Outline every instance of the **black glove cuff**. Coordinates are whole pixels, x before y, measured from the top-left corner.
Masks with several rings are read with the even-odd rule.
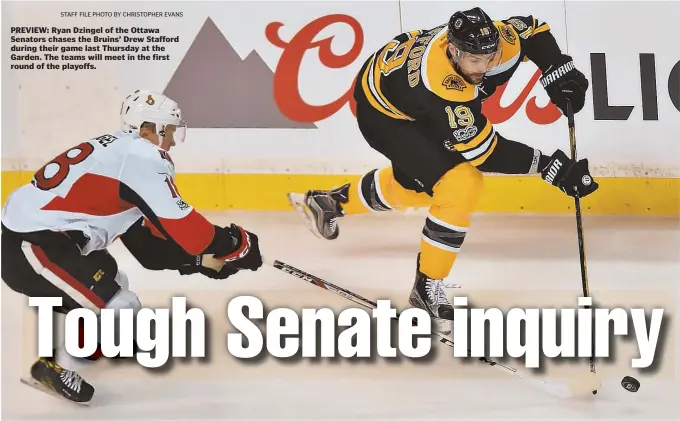
[[[563,55],[560,48],[551,32],[550,31],[546,31],[531,36],[530,38],[524,41],[522,48],[529,59],[538,66],[542,72],[545,72],[552,64],[560,62],[561,58]]]
[[[204,254],[214,254],[216,259],[224,260],[233,253],[238,254],[245,246],[242,241],[247,240],[247,237],[245,231],[235,224],[231,224],[230,226],[224,227],[215,226],[215,236],[211,244],[205,249]]]
[[[542,154],[539,158],[538,167],[538,171],[539,173],[543,172],[550,163],[551,159],[550,156],[549,156]]]

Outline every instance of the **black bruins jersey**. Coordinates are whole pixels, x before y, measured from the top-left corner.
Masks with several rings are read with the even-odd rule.
[[[489,97],[500,86],[507,82],[521,63],[530,59],[544,68],[543,60],[536,60],[532,40],[535,35],[549,31],[547,23],[539,23],[534,17],[512,17],[511,19],[493,22],[501,34],[500,59],[499,64],[489,71],[480,85],[473,85],[465,81],[454,69],[447,54],[447,24],[427,30],[416,30],[398,35],[369,58],[361,69],[356,82],[357,100],[365,99],[374,108],[390,118],[416,122],[429,137],[443,142],[445,148],[459,151],[467,161],[476,166],[483,164],[496,148],[497,138],[494,128],[482,113],[482,101]]]

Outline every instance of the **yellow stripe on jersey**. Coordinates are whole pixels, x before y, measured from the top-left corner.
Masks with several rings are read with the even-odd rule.
[[[495,147],[497,142],[496,133],[491,123],[487,120],[486,124],[480,133],[479,133],[468,142],[455,144],[454,147],[468,161],[472,163],[478,163],[474,165],[479,165],[485,161]]]
[[[471,161],[469,161],[472,165],[476,167],[483,164],[493,152],[494,151],[496,146],[497,146],[497,137],[494,133],[491,143],[486,152],[485,151],[482,155],[475,159]]]
[[[532,36],[537,34],[543,32],[549,31],[551,29],[549,25],[546,23],[542,23],[544,24],[539,25],[533,32]]]
[[[362,89],[370,104],[377,110],[391,118],[414,121],[413,119],[396,109],[382,94],[376,86],[376,80],[378,87],[380,86],[379,73],[377,77],[374,78],[374,72],[376,55],[374,55],[363,73],[361,81],[362,85]]]
[[[464,143],[460,143],[455,145],[455,149],[461,152],[466,152],[479,147],[481,143],[488,138],[492,130],[492,125],[488,120],[482,131],[470,140]]]
[[[421,80],[426,88],[441,98],[448,101],[462,103],[471,101],[475,99],[477,95],[475,86],[465,82],[461,76],[456,73],[446,53],[448,47],[447,34],[447,27],[444,27],[430,40],[422,57],[421,72]]]

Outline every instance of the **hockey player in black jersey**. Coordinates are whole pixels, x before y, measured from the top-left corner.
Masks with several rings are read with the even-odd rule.
[[[494,22],[480,7],[454,13],[448,23],[428,30],[416,30],[398,35],[368,58],[357,77],[354,94],[358,125],[367,143],[391,161],[391,166],[366,172],[358,183],[350,183],[329,191],[311,190],[305,193],[289,193],[289,201],[306,216],[309,227],[318,237],[331,240],[339,236],[337,219],[346,215],[395,210],[411,207],[430,207],[421,238],[421,248],[416,261],[416,280],[410,296],[411,305],[424,309],[437,320],[437,328],[443,333],[450,333],[453,309],[444,291],[442,279],[449,274],[469,228],[471,215],[483,191],[483,173],[525,174],[540,173],[542,178],[568,195],[588,196],[599,187],[589,173],[587,158],[574,163],[561,149],[549,156],[534,148],[506,138],[497,132],[482,112],[482,102],[508,81],[521,63],[530,60],[542,70],[541,82],[552,102],[565,114],[568,100],[577,114],[583,108],[589,83],[585,76],[576,68],[571,57],[561,51],[547,23],[541,23],[532,16],[518,16]]]

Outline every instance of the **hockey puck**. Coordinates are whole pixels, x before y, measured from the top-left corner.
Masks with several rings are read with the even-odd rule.
[[[640,384],[638,380],[634,378],[629,376],[626,376],[622,379],[621,384],[623,388],[630,392],[636,392],[640,389]]]

